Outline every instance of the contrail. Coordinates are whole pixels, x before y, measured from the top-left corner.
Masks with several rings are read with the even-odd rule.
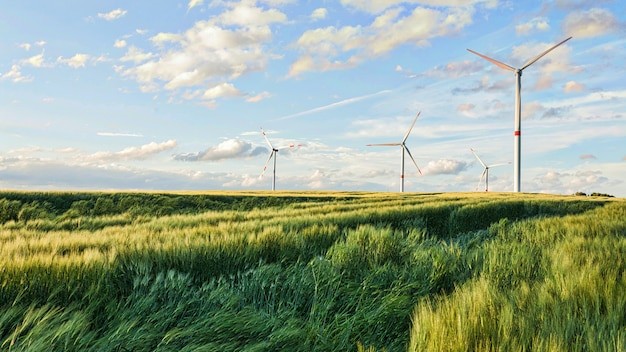
[[[275,119],[276,120],[285,120],[297,117],[314,113],[327,110],[346,105],[374,97],[379,95],[391,93],[393,90],[383,90],[378,92],[366,95],[355,97],[350,98],[340,101],[323,106],[300,112]]]

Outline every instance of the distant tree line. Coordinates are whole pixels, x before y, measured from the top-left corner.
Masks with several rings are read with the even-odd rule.
[[[602,193],[595,192],[588,194],[587,194],[584,192],[577,192],[573,195],[577,196],[581,196],[600,197],[614,197],[613,195]]]

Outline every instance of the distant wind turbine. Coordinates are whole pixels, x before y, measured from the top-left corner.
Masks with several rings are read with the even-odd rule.
[[[301,144],[291,144],[288,146],[278,148],[274,147],[268,138],[265,131],[261,128],[262,134],[271,150],[269,157],[266,162],[264,166],[263,170],[259,177],[262,178],[265,172],[270,161],[273,159],[273,172],[272,187],[272,191],[276,190],[275,189],[276,177],[276,159],[278,151],[284,149],[288,148],[292,148],[302,146]]]
[[[413,162],[421,176],[422,173],[417,164],[410,151],[405,143],[409,136],[415,124],[417,119],[420,115],[421,112],[418,112],[413,121],[413,122],[401,142],[397,143],[370,144],[367,144],[367,146],[399,146],[402,148],[401,161],[401,176],[400,192],[404,192],[404,177],[405,155],[405,150]]]
[[[514,192],[520,192],[521,176],[521,95],[521,81],[522,71],[559,46],[573,38],[568,36],[568,38],[553,46],[547,50],[530,60],[520,68],[516,68],[484,55],[470,49],[466,49],[470,52],[490,62],[503,69],[514,72],[516,78],[515,113],[514,148]]]
[[[492,165],[488,165],[484,163],[474,150],[471,147],[470,149],[479,162],[481,163],[484,168],[483,173],[482,173],[476,188],[476,191],[482,182],[484,176],[485,180],[485,192],[488,192],[488,187],[489,169],[494,167],[506,165],[511,164],[511,162],[505,163],[501,163]]]

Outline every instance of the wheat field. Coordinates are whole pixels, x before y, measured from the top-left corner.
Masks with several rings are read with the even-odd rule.
[[[190,192],[180,193],[56,192],[1,192],[0,197],[0,351],[526,351],[626,351],[626,200],[612,198],[493,193],[402,194],[351,192]]]

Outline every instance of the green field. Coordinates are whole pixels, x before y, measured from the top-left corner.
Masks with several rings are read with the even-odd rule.
[[[1,192],[0,197],[0,351],[484,351],[626,351],[626,199],[518,194],[475,194],[294,193],[55,193]]]

